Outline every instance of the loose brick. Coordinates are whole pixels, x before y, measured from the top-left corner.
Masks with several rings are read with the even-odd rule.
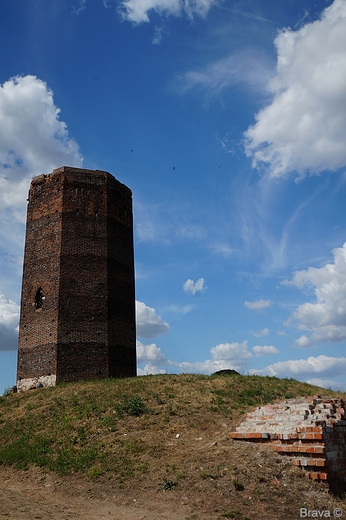
[[[327,481],[331,487],[336,483],[346,491],[346,426],[345,405],[342,399],[317,396],[319,397],[299,398],[291,399],[274,405],[275,413],[275,422],[271,418],[269,405],[253,411],[250,415],[236,430],[243,433],[243,440],[255,442],[267,443],[269,449],[291,459],[292,464],[302,468],[308,477],[320,481]],[[323,472],[318,471],[319,468],[324,468]],[[260,416],[262,420],[256,421]]]

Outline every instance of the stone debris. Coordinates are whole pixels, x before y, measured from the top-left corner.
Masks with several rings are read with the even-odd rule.
[[[329,397],[316,396],[296,398],[273,404],[262,406],[247,414],[246,420],[229,435],[233,439],[254,442],[269,446],[272,451],[291,458],[292,464],[305,470],[309,478],[319,481],[326,481],[331,487],[335,484],[346,489],[346,419],[345,404],[342,399]]]

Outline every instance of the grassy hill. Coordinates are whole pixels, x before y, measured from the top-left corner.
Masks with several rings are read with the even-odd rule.
[[[104,489],[130,494],[171,493],[181,504],[185,499],[196,513],[194,518],[234,518],[241,520],[248,518],[299,518],[299,508],[324,509],[343,506],[346,515],[346,503],[328,495],[321,484],[307,480],[300,469],[294,467],[283,457],[251,444],[229,440],[229,433],[238,425],[249,408],[270,402],[305,395],[346,395],[326,390],[293,380],[254,376],[210,376],[185,374],[181,375],[161,375],[68,384],[0,397],[0,463],[24,470],[32,466],[64,476],[74,475],[84,481],[101,483]]]

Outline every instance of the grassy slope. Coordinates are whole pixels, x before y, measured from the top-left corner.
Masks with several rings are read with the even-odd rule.
[[[106,380],[63,385],[0,397],[0,464],[7,464],[24,469],[33,465],[62,474],[80,473],[91,479],[99,478],[122,488],[147,486],[149,481],[158,489],[179,489],[193,493],[202,492],[207,482],[224,497],[223,512],[234,493],[237,498],[247,490],[258,494],[258,500],[271,501],[274,495],[266,498],[268,479],[268,468],[273,462],[275,475],[270,476],[279,482],[283,469],[275,469],[274,454],[266,452],[262,464],[256,462],[256,471],[250,468],[246,458],[250,456],[252,465],[259,452],[257,447],[248,445],[244,452],[244,443],[229,440],[228,435],[241,421],[243,415],[250,407],[297,396],[322,394],[346,396],[292,380],[253,376],[209,376],[185,374],[148,376],[130,379]],[[297,479],[297,469],[288,467],[286,462],[284,475],[288,474]],[[241,511],[241,500],[237,507]],[[287,483],[288,489],[294,484]]]

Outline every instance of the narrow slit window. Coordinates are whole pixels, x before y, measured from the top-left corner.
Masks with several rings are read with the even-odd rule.
[[[43,305],[43,303],[44,297],[42,288],[40,287],[37,291],[35,297],[35,309],[41,309]]]

